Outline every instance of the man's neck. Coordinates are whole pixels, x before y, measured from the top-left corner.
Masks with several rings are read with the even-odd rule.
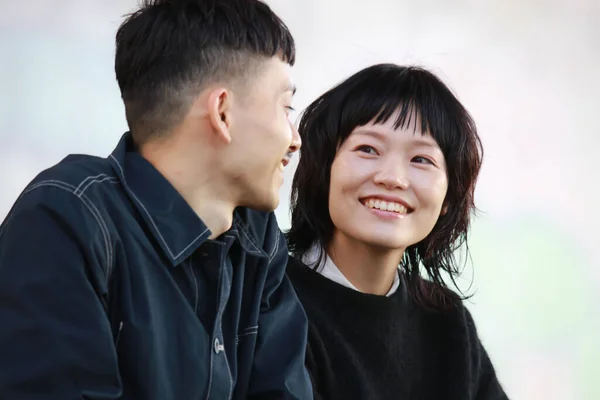
[[[140,154],[156,168],[171,184],[186,201],[211,232],[210,240],[218,237],[230,228],[232,224],[234,210],[236,205],[231,192],[227,190],[227,186],[222,175],[215,171],[216,166],[206,165],[204,169],[198,160],[206,160],[206,164],[210,164],[210,158],[197,154],[186,154],[186,150],[175,144],[161,143],[156,145],[147,145],[140,149]]]
[[[358,243],[354,240],[338,232],[334,236],[332,241],[327,250],[328,254],[341,272],[360,292],[378,295],[385,295],[392,287],[403,252],[403,250],[375,249],[363,243]]]

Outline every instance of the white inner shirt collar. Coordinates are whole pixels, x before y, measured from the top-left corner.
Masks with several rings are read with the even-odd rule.
[[[341,285],[357,291],[359,291],[343,274],[326,252],[324,259],[320,265],[315,270],[325,277]],[[319,254],[319,245],[315,244],[310,249],[302,258],[303,263],[312,266],[317,262]],[[390,289],[386,294],[387,298],[397,291],[400,283],[399,275],[395,274],[393,283]]]

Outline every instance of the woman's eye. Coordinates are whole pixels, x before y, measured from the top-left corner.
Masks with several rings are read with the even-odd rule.
[[[364,145],[357,147],[357,149],[355,150],[360,151],[369,154],[376,155],[378,154],[375,148],[371,146],[365,145]]]
[[[426,157],[421,156],[417,156],[413,158],[412,161],[413,162],[421,164],[428,164],[435,165],[433,161],[430,159]]]

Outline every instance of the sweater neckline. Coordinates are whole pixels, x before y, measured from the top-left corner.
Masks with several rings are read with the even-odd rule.
[[[408,302],[408,295],[406,283],[400,271],[398,271],[399,283],[398,289],[394,293],[389,296],[371,294],[358,291],[331,280],[321,274],[294,257],[290,257],[290,261],[288,265],[288,272],[298,290],[306,292],[308,296],[316,301],[325,301],[333,306],[346,309],[350,308],[355,312],[378,313],[385,312]]]

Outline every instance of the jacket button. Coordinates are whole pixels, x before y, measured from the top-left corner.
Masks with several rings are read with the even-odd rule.
[[[215,354],[219,354],[220,352],[224,350],[224,346],[221,343],[219,339],[220,338],[215,338],[214,343],[214,350]]]

